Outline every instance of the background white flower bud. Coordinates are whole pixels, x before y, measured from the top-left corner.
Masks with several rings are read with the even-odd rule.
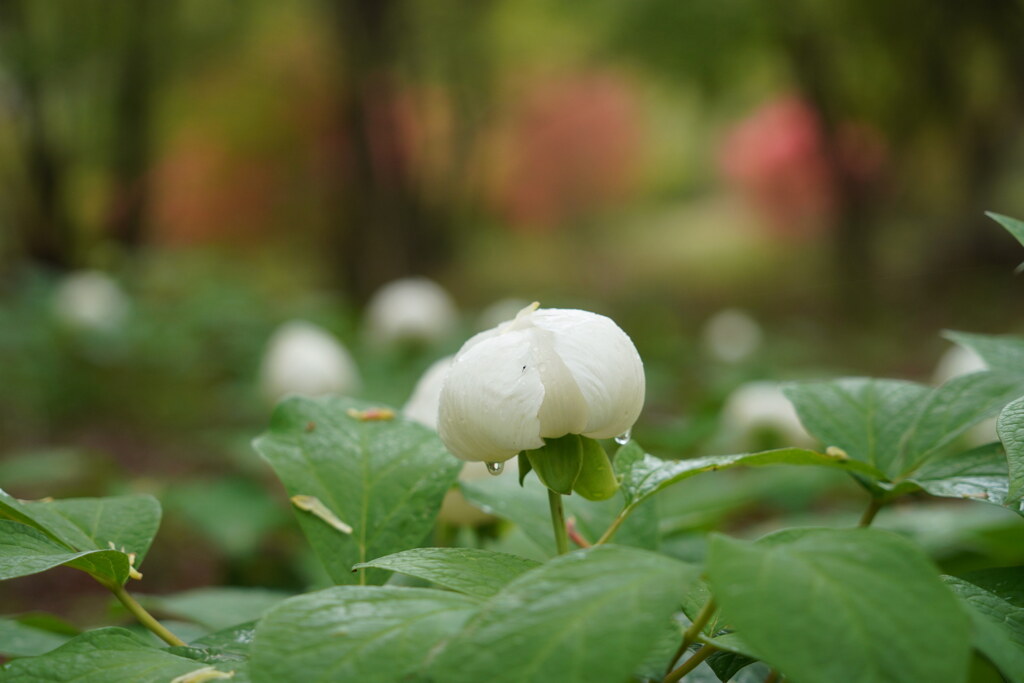
[[[410,397],[403,408],[402,413],[408,418],[435,430],[437,429],[438,415],[441,391],[445,377],[453,361],[454,356],[446,356],[430,366],[418,381]]]
[[[612,438],[628,431],[639,416],[644,401],[645,381],[642,362],[630,338],[610,318],[585,311],[561,309],[536,309],[536,304],[522,310],[515,319],[472,337],[459,351],[446,377],[441,394],[439,416],[439,434],[451,453],[462,459],[502,463],[522,451],[544,447],[543,439],[578,434],[592,438]]]
[[[945,352],[937,364],[932,379],[934,385],[938,386],[956,377],[986,370],[988,366],[980,356],[972,350],[959,345],[954,345]],[[999,440],[996,427],[997,417],[992,417],[973,426],[965,432],[964,437],[965,444],[971,447],[979,446]]]
[[[761,327],[754,318],[747,313],[738,309],[724,309],[711,317],[705,324],[702,331],[702,340],[705,348],[715,358],[726,363],[737,363],[751,356],[760,347],[763,336]]]
[[[756,431],[770,429],[777,433],[783,440],[785,446],[806,446],[814,444],[814,440],[804,429],[792,404],[785,396],[776,382],[759,381],[742,385],[729,396],[723,409],[722,418],[722,428],[731,446],[747,449],[757,444],[753,443]]]
[[[307,321],[295,320],[286,323],[278,328],[270,338],[262,361],[261,376],[262,391],[267,399],[274,402],[291,393],[310,397],[328,394],[350,394],[358,391],[360,380],[356,366],[348,351],[335,337],[321,327]]]
[[[129,299],[122,289],[112,277],[100,271],[89,270],[74,272],[64,277],[58,285],[54,293],[54,308],[57,316],[63,323],[79,329],[99,331],[110,331],[119,327],[126,317],[129,307]]]
[[[367,332],[371,340],[380,343],[396,343],[406,341],[435,342],[443,339],[454,331],[458,320],[457,309],[451,297],[440,285],[426,278],[418,277],[397,280],[385,285],[374,294],[367,306],[366,316]]]

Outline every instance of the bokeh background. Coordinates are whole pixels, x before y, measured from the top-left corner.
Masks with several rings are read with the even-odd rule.
[[[480,328],[488,306],[508,298],[610,314],[633,337],[647,365],[648,403],[634,436],[656,454],[676,458],[730,448],[721,410],[731,392],[748,381],[865,374],[932,381],[948,329],[1001,333],[1020,331],[1024,281],[1013,273],[1024,252],[984,211],[1024,217],[1024,5],[1010,0],[947,3],[870,0],[646,0],[569,3],[552,0],[245,0],[0,0],[0,486],[23,498],[150,492],[161,498],[166,519],[146,568],[147,592],[207,585],[260,585],[295,591],[318,580],[280,488],[248,446],[273,409],[260,380],[261,360],[275,328],[294,318],[315,322],[349,348],[363,381],[355,395],[400,408],[423,370]],[[677,555],[700,555],[699,529],[747,526],[808,508],[842,515],[856,490],[817,496],[819,483],[761,474],[688,489],[664,510]],[[428,276],[448,290],[460,317],[435,337],[386,343],[367,331],[366,307],[380,286],[407,276]],[[1006,516],[943,514],[902,524],[931,540],[950,567],[1021,560],[1021,525]],[[107,598],[84,577],[63,569],[0,587],[5,612],[48,608],[87,625]],[[731,308],[756,321],[759,339],[744,353],[717,353],[705,325]]]

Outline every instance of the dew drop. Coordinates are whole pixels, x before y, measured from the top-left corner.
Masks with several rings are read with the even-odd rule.
[[[624,445],[630,441],[631,435],[631,430],[626,430],[625,432],[615,437],[614,440],[618,445]]]
[[[494,476],[500,475],[504,469],[504,462],[485,462],[488,473]]]

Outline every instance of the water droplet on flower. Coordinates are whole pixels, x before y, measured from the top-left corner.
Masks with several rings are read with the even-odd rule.
[[[615,437],[614,440],[618,445],[624,445],[630,441],[631,435],[631,430],[626,430],[625,432]]]
[[[504,469],[504,462],[485,462],[488,473],[494,476],[500,475]]]

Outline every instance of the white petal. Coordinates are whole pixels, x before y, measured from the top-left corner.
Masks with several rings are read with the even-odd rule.
[[[539,412],[540,424],[540,435],[545,438],[555,438],[570,434],[579,434],[586,428],[588,415],[588,406],[570,370],[555,350],[555,337],[551,332],[535,327],[529,330],[533,353],[533,361],[539,371],[544,389],[544,398]]]
[[[534,345],[530,343],[529,330],[516,330],[481,340],[458,354],[445,379],[441,394],[438,428],[440,436],[450,451],[460,459],[500,462],[510,459],[523,450],[542,447],[539,413],[544,397],[540,371],[535,361]]]
[[[402,412],[407,418],[420,423],[432,429],[437,429],[438,413],[441,391],[445,377],[453,361],[454,356],[447,356],[433,363],[418,381],[409,399],[403,408]]]
[[[571,373],[587,404],[589,415],[582,435],[594,438],[610,438],[626,432],[635,422],[644,406],[645,380],[642,361],[634,345],[627,335],[609,318],[586,311],[561,309],[540,309],[533,314],[533,325],[554,332],[554,348]]]

